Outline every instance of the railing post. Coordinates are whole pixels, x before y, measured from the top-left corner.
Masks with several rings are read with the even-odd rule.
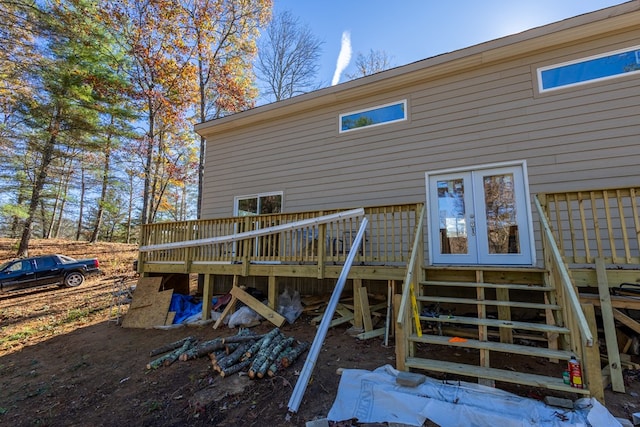
[[[319,224],[318,227],[319,228],[318,233],[317,246],[318,244],[317,253],[317,279],[324,279],[325,275],[326,249],[327,224]]]

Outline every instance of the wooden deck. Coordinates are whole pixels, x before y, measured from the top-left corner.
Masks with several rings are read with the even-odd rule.
[[[204,274],[204,298],[209,300],[217,277],[233,278],[234,286],[240,278],[263,278],[268,285],[269,306],[275,307],[281,279],[292,279],[315,284],[315,294],[329,294],[350,252],[357,250],[354,263],[349,273],[356,303],[364,281],[377,281],[392,289],[403,289],[394,298],[397,364],[398,369],[452,370],[488,380],[519,381],[558,390],[566,389],[556,378],[503,372],[491,367],[490,352],[527,352],[531,349],[513,347],[513,325],[540,335],[547,347],[533,352],[537,357],[563,360],[575,353],[582,361],[588,388],[580,392],[601,398],[600,357],[596,347],[594,307],[581,301],[577,289],[581,287],[595,288],[604,302],[609,290],[622,282],[640,282],[640,187],[537,195],[535,204],[540,236],[537,240],[544,263],[543,267],[427,266],[425,260],[424,205],[420,203],[363,208],[369,223],[362,247],[353,248],[352,243],[362,217],[339,218],[317,223],[309,220],[348,211],[339,210],[287,213],[146,225],[142,227],[142,246],[156,249],[140,251],[139,271],[143,276]],[[423,309],[433,303],[474,307],[475,316],[458,316],[449,323],[475,328],[477,333],[462,345],[479,353],[479,363],[475,366],[451,366],[445,362],[417,357],[415,344],[450,345],[440,336],[421,337],[420,322],[434,322],[420,314]],[[538,310],[544,322],[519,322],[511,317],[515,310]],[[607,347],[614,353],[616,330],[612,320],[606,324]],[[541,296],[535,303],[517,300],[519,293],[532,288]],[[218,241],[218,237],[239,235],[244,238]],[[442,289],[456,290],[453,295],[442,295]],[[282,226],[287,228],[276,232],[262,233]],[[409,297],[411,287],[416,297],[413,303]],[[606,306],[598,309],[606,315]],[[198,244],[209,239],[215,242]],[[608,353],[609,360],[617,358]]]

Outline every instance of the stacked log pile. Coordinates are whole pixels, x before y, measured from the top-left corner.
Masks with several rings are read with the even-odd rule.
[[[147,364],[147,369],[156,369],[162,366],[168,366],[177,360],[184,361],[195,359],[208,355],[211,361],[212,369],[217,372],[223,377],[246,370],[250,379],[257,379],[262,378],[266,375],[272,377],[279,371],[288,367],[302,354],[309,348],[309,343],[296,341],[294,337],[286,337],[279,328],[275,328],[266,334],[257,336],[247,329],[240,330],[238,334],[227,338],[218,338],[198,343],[194,337],[188,337],[151,351],[150,356],[166,353]]]

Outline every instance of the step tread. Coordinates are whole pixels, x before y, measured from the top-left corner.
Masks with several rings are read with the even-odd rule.
[[[531,303],[527,302],[502,300],[481,300],[469,298],[446,297],[438,296],[426,296],[422,295],[415,298],[419,301],[428,302],[437,302],[446,303],[463,304],[482,305],[503,306],[523,308],[539,309],[544,310],[548,309],[553,310],[559,310],[561,307],[555,304]]]
[[[462,287],[469,288],[479,288],[502,289],[536,291],[549,292],[555,290],[553,287],[549,286],[518,284],[507,283],[501,284],[495,283],[473,282],[447,281],[435,281],[427,280],[419,282],[421,285],[430,286]]]
[[[574,388],[564,382],[562,378],[551,377],[540,375],[516,372],[495,368],[483,367],[452,362],[418,358],[414,357],[408,357],[405,362],[405,366],[412,368],[474,377],[491,379],[497,381],[501,381],[566,392],[570,392],[589,395],[590,393],[588,389],[580,389]]]
[[[414,334],[409,337],[409,341],[430,344],[453,346],[463,348],[484,349],[494,351],[555,359],[569,360],[573,354],[569,351],[560,350],[538,347],[489,341],[482,341],[474,339],[467,339],[463,342],[450,342],[449,340],[454,337],[424,334],[420,337]]]
[[[511,329],[517,329],[541,332],[567,334],[571,332],[568,328],[555,325],[550,325],[542,323],[536,323],[507,320],[493,319],[481,319],[472,317],[456,316],[450,317],[446,315],[442,315],[439,317],[420,316],[420,319],[424,321],[463,324],[478,326],[484,326],[497,327]]]

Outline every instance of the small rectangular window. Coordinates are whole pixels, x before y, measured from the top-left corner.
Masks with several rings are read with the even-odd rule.
[[[345,132],[366,127],[374,126],[402,121],[407,119],[407,113],[406,109],[407,103],[405,99],[403,101],[343,114],[340,115],[340,133]]]
[[[561,64],[558,64],[546,67],[542,67],[537,70],[538,76],[539,90],[541,92],[584,84],[590,82],[614,78],[623,75],[640,72],[640,46],[630,48],[606,53]]]
[[[236,197],[235,202],[234,211],[236,216],[251,216],[263,214],[278,213],[282,212],[282,192],[278,193],[267,193],[248,196],[244,196]]]

